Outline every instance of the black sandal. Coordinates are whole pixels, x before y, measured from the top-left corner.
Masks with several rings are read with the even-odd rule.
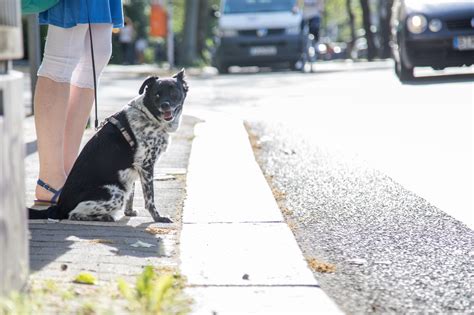
[[[49,200],[35,199],[34,202],[33,206],[30,208],[41,210],[40,208],[44,209],[57,204],[57,201],[62,191],[62,188],[57,190],[53,188],[42,180],[38,178],[37,183],[37,185],[52,193],[53,193],[53,197]]]

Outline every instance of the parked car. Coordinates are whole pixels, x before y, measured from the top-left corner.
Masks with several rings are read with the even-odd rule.
[[[392,8],[391,31],[391,44],[393,56],[395,63],[395,72],[401,81],[413,79],[414,67],[428,66],[434,69],[442,69],[446,67],[469,66],[474,64],[474,0],[395,0]]]
[[[304,34],[302,27],[302,12],[297,6],[297,0],[222,0],[220,15],[218,23],[218,35],[216,39],[216,50],[213,56],[213,63],[220,73],[227,73],[230,66],[254,66],[271,65],[279,63],[286,63],[293,67],[302,56]]]

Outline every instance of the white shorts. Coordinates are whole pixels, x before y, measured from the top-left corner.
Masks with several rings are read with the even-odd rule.
[[[48,25],[48,30],[42,64],[39,69],[37,75],[49,78],[57,82],[68,83],[83,88],[94,89],[90,41],[88,24],[79,24],[70,28],[63,28],[52,25]],[[112,24],[91,24],[97,81],[104,68],[109,61],[112,51]]]

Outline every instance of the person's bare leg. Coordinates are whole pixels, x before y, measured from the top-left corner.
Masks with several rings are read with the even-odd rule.
[[[64,134],[64,169],[67,175],[69,174],[78,155],[81,142],[94,100],[94,96],[93,89],[76,87],[78,86],[71,85],[68,107],[67,112],[66,125],[67,127]]]
[[[35,119],[39,158],[40,163],[39,178],[55,189],[61,188],[65,182],[66,176],[64,169],[63,147],[64,143],[64,134],[66,119],[66,113],[69,96],[69,84],[57,82],[46,77],[39,76],[37,83],[34,97]],[[37,185],[35,193],[37,199],[46,200],[50,200],[54,194]]]

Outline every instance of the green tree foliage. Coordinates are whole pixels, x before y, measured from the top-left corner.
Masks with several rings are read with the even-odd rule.
[[[339,29],[338,30],[336,41],[351,42],[351,33],[350,29],[349,18],[346,7],[346,0],[325,0],[325,7],[322,24],[323,28],[328,33],[335,28]],[[355,20],[355,29],[357,30],[362,28],[362,11],[360,6],[360,2],[352,0],[351,5],[354,14]]]
[[[173,29],[175,34],[179,36],[180,36],[182,32],[184,27],[185,7],[185,0],[174,0],[172,1],[173,9]]]
[[[149,27],[149,22],[150,8],[149,1],[143,0],[129,0],[129,4],[124,6],[124,15],[128,17],[132,20],[136,33],[137,38],[142,37],[146,37],[148,33]]]

